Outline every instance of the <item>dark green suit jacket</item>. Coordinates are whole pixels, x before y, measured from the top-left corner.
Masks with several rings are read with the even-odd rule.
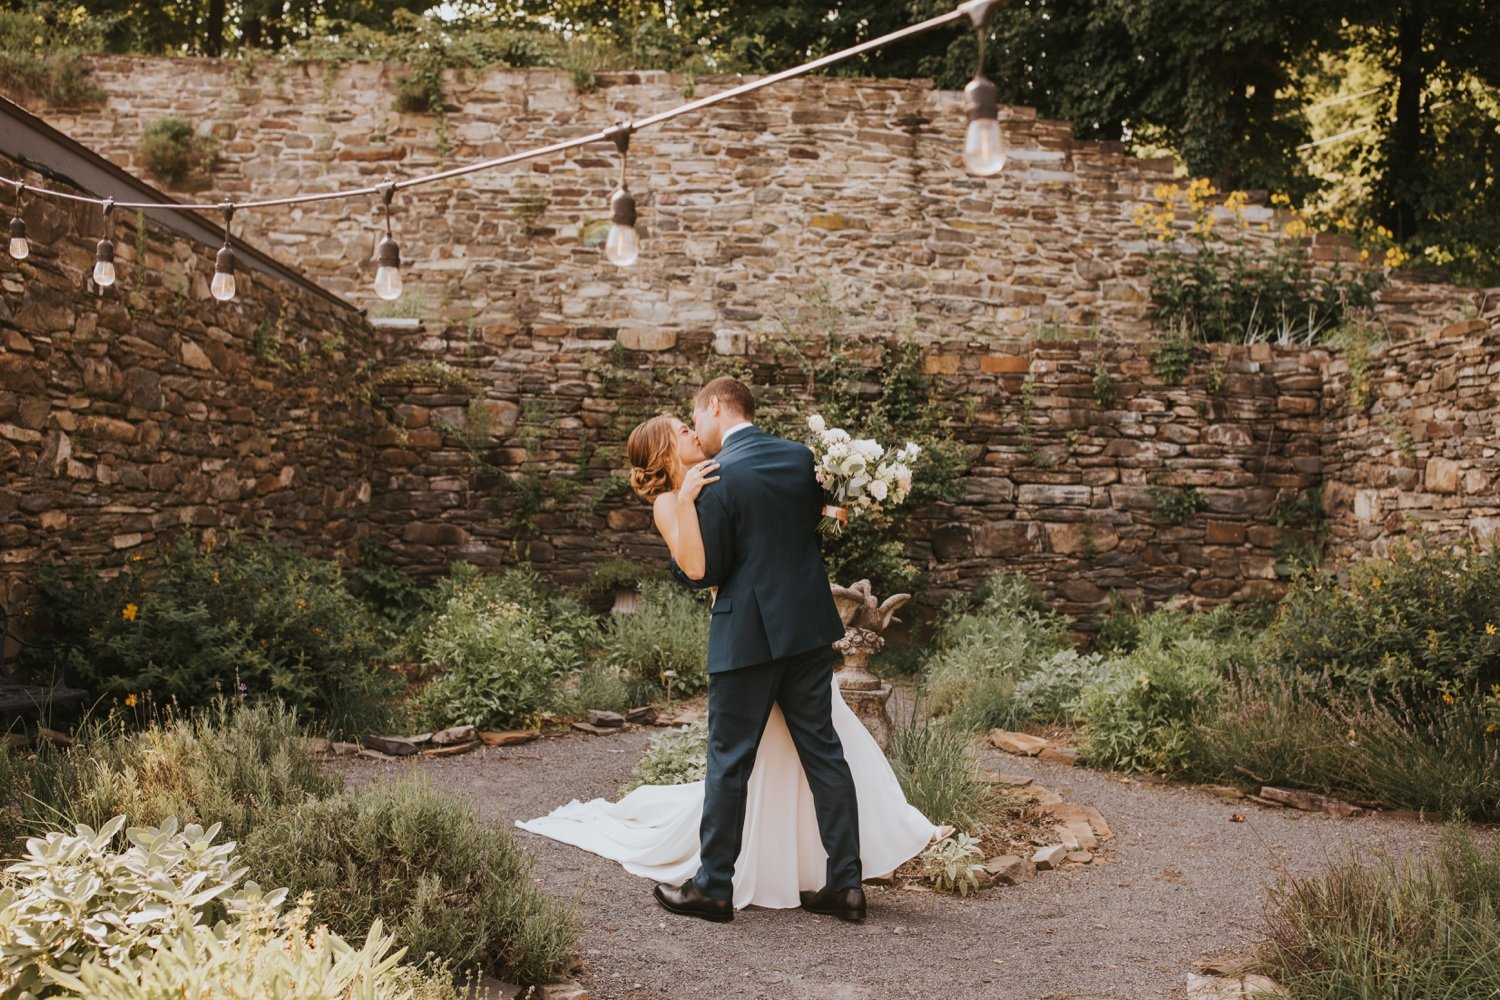
[[[734,432],[717,456],[719,481],[708,485],[695,501],[707,559],[704,579],[690,581],[674,563],[672,569],[679,580],[694,588],[719,587],[712,611],[707,671],[717,673],[760,664],[831,645],[845,634],[832,596],[816,533],[824,494],[815,477],[812,453],[806,446],[764,433],[753,426]]]

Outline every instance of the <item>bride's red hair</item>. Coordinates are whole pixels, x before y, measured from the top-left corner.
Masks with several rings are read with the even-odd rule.
[[[630,484],[633,490],[645,500],[650,501],[674,488],[672,472],[677,463],[673,418],[669,415],[658,415],[643,422],[632,431],[627,442],[627,456],[631,465]]]

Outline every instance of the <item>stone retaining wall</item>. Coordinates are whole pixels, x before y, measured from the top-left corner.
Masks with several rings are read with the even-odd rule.
[[[149,226],[136,230],[119,217],[115,234],[119,282],[100,295],[88,283],[99,232],[97,209],[34,197],[25,204],[32,254],[22,265],[0,257],[0,600],[13,609],[34,565],[63,555],[110,567],[186,528],[196,535],[248,527],[282,536],[313,552],[332,553],[356,539],[372,497],[371,409],[360,401],[350,372],[363,371],[374,360],[371,332],[357,311],[266,277],[241,272],[237,300],[222,305],[207,294],[215,251]],[[44,182],[2,159],[0,168],[31,183]],[[14,213],[9,187],[2,189],[4,218]]]

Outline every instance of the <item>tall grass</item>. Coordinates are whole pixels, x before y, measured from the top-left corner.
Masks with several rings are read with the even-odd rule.
[[[237,839],[281,808],[339,790],[341,778],[324,770],[304,738],[305,731],[291,710],[278,703],[237,704],[222,699],[206,708],[182,715],[168,713],[156,724],[135,732],[123,732],[113,720],[98,722],[80,732],[80,745],[62,750],[43,743],[32,755],[0,748],[0,856],[12,856],[24,838],[82,823],[97,828],[113,816],[125,813],[134,825],[157,825],[169,815],[183,823],[222,824],[224,839]]]
[[[978,836],[999,820],[1007,803],[1005,797],[992,784],[979,779],[977,761],[970,747],[970,733],[950,723],[915,717],[893,727],[888,754],[891,765],[909,803],[934,822],[951,824],[961,830]]]
[[[1370,804],[1429,811],[1454,818],[1482,821],[1500,820],[1500,747],[1482,699],[1477,694],[1454,698],[1454,702],[1414,705],[1404,700],[1334,694],[1323,682],[1289,678],[1272,669],[1255,669],[1237,674],[1219,708],[1196,724],[1186,753],[1188,775],[1199,780],[1265,784],[1309,789]]]
[[[1355,862],[1340,864],[1315,877],[1283,880],[1272,891],[1267,918],[1266,960],[1272,976],[1294,1000],[1470,1000],[1495,997],[1500,978],[1500,845],[1481,846],[1462,826],[1447,829],[1434,860],[1418,864],[1389,862],[1370,868]]]

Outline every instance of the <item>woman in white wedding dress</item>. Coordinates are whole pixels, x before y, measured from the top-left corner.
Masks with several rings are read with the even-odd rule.
[[[820,839],[811,791],[779,708],[773,708],[760,743],[749,785],[742,850],[735,864],[733,906],[799,907],[799,890],[819,890],[825,881],[827,856]],[[690,879],[699,868],[699,834],[705,787],[702,780],[678,785],[641,786],[614,803],[600,798],[585,803],[575,800],[536,820],[516,822],[517,827],[620,862],[631,874],[675,885]],[[693,500],[714,478],[716,464],[705,460],[695,434],[681,420],[660,415],[634,429],[627,445],[635,491],[653,504],[655,523],[678,563],[689,576],[702,572],[703,549]],[[952,827],[937,827],[907,802],[885,755],[838,693],[835,685],[832,719],[857,790],[862,870],[867,874],[888,873],[952,831]]]

